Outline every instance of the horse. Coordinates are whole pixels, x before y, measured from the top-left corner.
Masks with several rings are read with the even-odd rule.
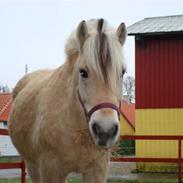
[[[122,95],[122,79],[126,68],[122,50],[127,34],[125,23],[121,23],[117,29],[109,25],[106,20],[102,19],[82,20],[74,31],[70,35],[65,44],[65,52],[66,58],[64,64],[55,69],[49,70],[41,70],[26,74],[23,78],[19,80],[13,91],[13,104],[8,126],[10,136],[13,143],[16,148],[25,161],[28,171],[33,183],[65,183],[70,172],[82,173],[84,183],[105,183],[106,179],[111,149],[117,141],[120,133],[119,112],[119,108]]]

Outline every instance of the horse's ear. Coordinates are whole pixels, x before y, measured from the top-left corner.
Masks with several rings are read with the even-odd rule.
[[[80,49],[82,49],[84,43],[88,36],[88,30],[86,24],[86,23],[83,19],[83,22],[82,20],[78,26],[77,31],[77,38],[79,42],[80,46]]]
[[[124,44],[126,39],[127,33],[127,31],[125,23],[121,23],[118,28],[117,31],[117,33],[118,39],[122,46]]]

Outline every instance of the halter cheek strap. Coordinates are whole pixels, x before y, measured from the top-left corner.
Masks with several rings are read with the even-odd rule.
[[[95,106],[88,111],[90,112],[87,112],[86,108],[82,100],[79,90],[77,90],[77,93],[79,101],[83,109],[87,122],[89,122],[92,115],[95,111],[105,108],[110,108],[116,111],[118,115],[118,119],[120,120],[120,113],[121,101],[119,106],[118,108],[116,105],[115,105],[111,103],[107,102],[101,103]]]

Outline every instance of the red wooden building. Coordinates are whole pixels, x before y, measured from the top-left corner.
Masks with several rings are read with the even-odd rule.
[[[183,135],[183,15],[177,16],[155,17],[150,18],[146,18],[132,25],[128,29],[128,33],[135,36],[135,64],[136,72],[135,76],[136,82],[136,135]],[[141,141],[136,143],[136,155],[144,157],[176,157],[178,152],[177,153],[176,143],[170,141],[168,142],[157,142]],[[141,164],[143,168],[147,169],[153,167]],[[163,171],[163,164],[162,169]]]

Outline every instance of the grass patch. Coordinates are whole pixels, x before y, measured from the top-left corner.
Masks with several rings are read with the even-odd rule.
[[[81,179],[71,179],[70,178],[69,183],[82,183]]]
[[[9,156],[2,156],[4,157],[0,157],[0,163],[6,163],[17,162],[21,162],[22,161],[21,157],[17,156],[11,156],[13,157]]]
[[[19,179],[0,179],[0,183],[21,183],[21,180]],[[32,183],[32,182],[29,178],[28,180],[27,178],[26,183]]]
[[[21,180],[19,179],[0,179],[0,183],[21,183]],[[81,180],[79,179],[71,179],[70,178],[69,183],[81,183]],[[26,183],[32,183],[32,182],[29,178],[28,180],[27,178]]]
[[[157,181],[159,180],[125,180],[123,181],[112,181],[110,182],[109,180],[109,183],[177,183],[177,181],[173,181],[161,180]]]
[[[107,183],[178,183],[175,181],[171,181],[163,180],[157,181],[159,180],[123,180],[115,181],[109,180],[111,181],[107,181]],[[0,183],[20,183],[20,179],[0,179]],[[82,183],[81,179],[71,179],[70,178],[69,183]],[[30,179],[27,179],[26,183],[32,183]]]

